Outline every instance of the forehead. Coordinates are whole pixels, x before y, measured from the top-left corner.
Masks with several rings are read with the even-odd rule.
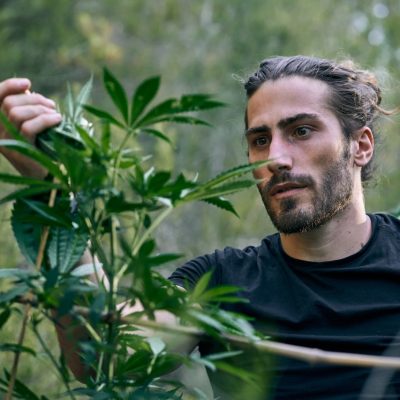
[[[330,118],[335,117],[328,106],[329,92],[330,88],[327,84],[319,80],[305,77],[293,76],[289,77],[284,77],[274,81],[268,81],[262,84],[260,88],[252,95],[248,102],[247,111],[248,123],[249,127],[255,126],[261,124],[275,125],[279,120],[298,114],[315,114],[323,118]]]

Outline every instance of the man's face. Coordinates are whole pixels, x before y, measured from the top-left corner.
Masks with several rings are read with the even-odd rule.
[[[353,173],[349,143],[345,140],[338,118],[327,108],[327,99],[329,95],[329,86],[318,80],[294,76],[264,83],[249,100],[247,112],[248,120],[248,129],[246,133],[250,162],[269,159],[272,161],[265,167],[257,169],[253,175],[262,181],[257,185],[271,220],[279,231],[286,234],[310,231],[326,223],[348,206],[352,198],[353,182]]]

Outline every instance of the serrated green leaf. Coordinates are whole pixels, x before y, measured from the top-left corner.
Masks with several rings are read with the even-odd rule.
[[[168,115],[184,113],[209,109],[224,106],[225,104],[211,99],[209,95],[199,94],[195,94],[193,95],[185,95],[178,99],[174,98],[168,99],[159,104],[152,109],[139,121],[137,125],[141,126],[148,123],[149,121],[156,120],[160,118],[163,118]]]
[[[49,226],[59,226],[68,228],[72,228],[72,222],[64,213],[59,211],[55,208],[50,207],[47,205],[40,202],[28,200],[21,200],[24,202],[35,212],[42,216],[48,223]]]
[[[124,124],[123,124],[116,119],[109,113],[103,110],[94,107],[89,105],[84,105],[84,109],[95,116],[108,122],[113,125],[115,125],[119,127],[124,128]]]
[[[261,161],[249,164],[241,165],[230,169],[219,174],[214,178],[210,180],[202,185],[205,188],[211,188],[216,186],[228,180],[238,178],[243,175],[253,171],[253,170],[261,167],[267,165],[270,161],[266,159],[265,161]]]
[[[108,69],[104,67],[103,72],[103,79],[104,85],[113,102],[117,108],[121,113],[125,121],[128,125],[129,120],[128,109],[128,102],[126,94],[124,89],[120,83]]]
[[[148,105],[154,98],[158,91],[160,83],[160,76],[156,76],[147,79],[140,84],[137,88],[133,96],[132,100],[130,121],[130,125],[132,126]]]
[[[31,265],[35,265],[42,231],[42,226],[32,223],[23,222],[22,220],[31,213],[31,209],[22,201],[16,201],[13,207],[11,221],[13,232],[20,250],[24,257]]]
[[[160,171],[149,177],[147,184],[149,192],[157,193],[163,186],[167,183],[171,176],[171,173],[168,171]]]
[[[80,233],[73,229],[57,228],[51,228],[49,243],[47,252],[50,262],[51,268],[57,268],[60,273],[65,273],[71,270],[79,260],[83,254],[87,246],[88,238],[87,234]]]
[[[227,211],[232,213],[236,216],[239,217],[239,216],[235,209],[230,201],[221,197],[212,197],[210,198],[204,199],[203,201],[213,205],[219,208]]]
[[[210,188],[202,185],[198,187],[192,191],[186,194],[180,201],[185,202],[190,201],[201,200],[205,200],[211,198],[229,195],[244,189],[246,189],[254,186],[255,182],[252,180],[242,180],[240,181],[236,181],[220,185],[218,187]]]

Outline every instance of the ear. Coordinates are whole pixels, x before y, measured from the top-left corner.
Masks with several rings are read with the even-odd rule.
[[[354,136],[352,140],[353,144],[353,153],[354,165],[361,167],[365,166],[371,159],[373,155],[374,147],[374,137],[372,132],[369,127],[365,126],[354,133]]]

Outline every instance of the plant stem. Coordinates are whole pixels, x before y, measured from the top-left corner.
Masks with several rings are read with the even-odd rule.
[[[47,346],[40,334],[35,325],[34,324],[33,329],[33,330],[43,349],[59,373],[64,384],[66,386],[67,392],[71,398],[71,399],[75,400],[75,397],[71,391],[68,380],[65,376],[61,371],[61,369],[58,364],[53,355]]]
[[[144,233],[141,238],[135,246],[132,253],[134,255],[136,255],[142,245],[149,237],[153,232],[168,215],[172,212],[174,208],[172,207],[167,207],[164,211],[160,213],[151,225]]]
[[[16,378],[20,357],[20,351],[17,349],[15,354],[11,371],[10,379],[5,400],[11,400]],[[49,233],[49,227],[45,226],[42,231],[38,252],[35,265],[37,270],[40,270],[41,265],[43,261],[44,255]],[[20,334],[18,340],[18,346],[22,346],[25,338],[26,328],[31,315],[31,306],[29,303],[24,310],[24,314]],[[53,189],[50,194],[48,205],[50,207],[54,207],[56,197],[57,193],[57,189]],[[57,183],[55,178],[52,183]]]

